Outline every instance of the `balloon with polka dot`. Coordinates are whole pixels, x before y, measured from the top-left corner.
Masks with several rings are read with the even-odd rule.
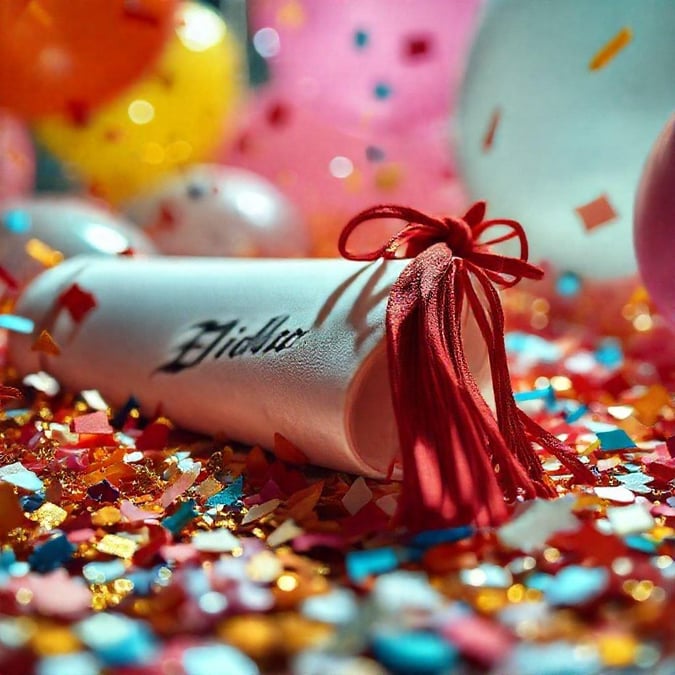
[[[268,61],[272,77],[295,103],[302,107],[310,107],[323,119],[353,132],[382,131],[402,131],[448,113],[452,106],[480,0],[400,0],[384,3],[380,0],[343,0],[336,2],[321,0],[258,0],[250,4],[254,48]]]

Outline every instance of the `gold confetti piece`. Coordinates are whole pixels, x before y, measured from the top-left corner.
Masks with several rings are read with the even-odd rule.
[[[31,347],[31,351],[35,351],[56,356],[60,355],[61,351],[58,345],[47,330],[42,330],[40,334]]]
[[[379,168],[375,175],[375,184],[378,189],[384,191],[391,191],[396,189],[400,184],[404,176],[404,172],[401,166],[395,163],[392,163]]]
[[[96,549],[100,552],[126,559],[130,559],[135,553],[137,546],[135,542],[127,538],[111,534],[107,534],[96,544]]]
[[[280,25],[295,29],[300,28],[305,23],[306,19],[304,10],[301,4],[296,0],[291,0],[281,7],[278,11],[277,17]]]
[[[632,40],[632,33],[631,28],[623,27],[594,55],[589,64],[589,68],[592,72],[603,68],[618,55],[620,51],[624,49]]]
[[[119,509],[112,506],[105,506],[92,514],[91,519],[93,525],[98,526],[107,526],[117,524],[121,519],[121,513]]]
[[[31,643],[34,650],[41,656],[53,656],[67,654],[76,652],[81,649],[81,643],[72,631],[67,626],[47,625],[41,625],[36,633],[32,636]]]
[[[36,510],[29,515],[30,519],[38,522],[45,530],[50,530],[60,525],[68,517],[68,512],[57,505],[50,502],[46,502]]]
[[[198,495],[206,499],[223,489],[223,485],[215,478],[210,474],[205,480],[201,482],[195,490]]]
[[[25,250],[27,254],[47,268],[55,266],[63,261],[64,257],[63,253],[50,247],[41,240],[33,238],[28,241],[25,246]]]

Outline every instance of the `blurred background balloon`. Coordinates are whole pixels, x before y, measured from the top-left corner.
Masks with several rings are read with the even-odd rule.
[[[142,79],[116,99],[84,119],[76,120],[71,116],[49,119],[37,125],[38,136],[57,157],[71,164],[82,177],[93,194],[115,202],[131,197],[177,168],[207,159],[233,128],[235,111],[242,90],[239,47],[232,33],[219,15],[207,7],[194,3],[182,3],[177,12],[175,30],[160,59]],[[120,42],[114,54],[123,53],[124,43]]]
[[[636,202],[634,235],[639,268],[643,280],[655,303],[671,326],[675,329],[675,264],[673,260],[673,252],[675,248],[675,116],[671,116],[669,121],[658,138],[649,156],[644,168]]]
[[[30,0],[3,0],[0,4],[0,104],[27,118],[34,118],[56,113],[66,113],[78,122],[85,119],[92,108],[109,99],[137,79],[159,54],[172,29],[177,0]]]
[[[596,2],[585,0],[546,3],[539,0],[501,0],[488,3],[469,60],[458,109],[458,158],[471,195],[488,199],[493,212],[520,220],[528,233],[532,259],[548,261],[556,272],[586,279],[617,279],[635,274],[636,262],[632,239],[633,201],[642,163],[654,138],[675,105],[675,3],[660,0]]]
[[[152,190],[127,205],[126,214],[143,228],[144,232],[153,239],[162,253],[182,255],[266,257],[300,257],[309,254],[310,242],[301,215],[283,194],[264,178],[245,170],[213,165],[198,165],[170,178]]]
[[[452,162],[447,152],[446,120],[429,121],[411,134],[386,134],[378,131],[365,136],[350,133],[327,121],[312,108],[294,103],[280,83],[272,82],[260,88],[244,114],[245,123],[235,144],[221,156],[225,164],[243,167],[265,176],[279,187],[297,206],[310,227],[314,255],[337,256],[337,238],[341,228],[358,210],[383,202],[406,203],[432,212],[447,213],[461,212],[467,204]]]
[[[33,188],[35,173],[35,154],[28,130],[20,120],[6,111],[0,109],[0,202],[8,198],[28,193]]]
[[[79,254],[115,255],[120,254],[152,254],[156,250],[145,235],[121,216],[114,213],[101,204],[90,200],[68,197],[44,196],[9,200],[0,205],[0,265],[21,287],[46,268],[54,266],[64,259]]]
[[[452,106],[480,0],[398,0],[384,3],[380,0],[344,0],[337,2],[322,0],[258,0],[251,3],[251,33],[255,49],[268,61],[271,76],[298,107],[311,108],[323,120],[357,133],[376,131],[407,131],[413,126],[447,114]]]

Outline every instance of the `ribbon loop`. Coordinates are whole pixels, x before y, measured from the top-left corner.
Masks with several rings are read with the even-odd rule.
[[[340,254],[347,259],[366,261],[379,259],[414,258],[435,243],[445,243],[455,257],[462,258],[489,273],[490,281],[506,288],[513,286],[523,278],[540,279],[544,271],[528,262],[528,248],[527,239],[522,225],[515,220],[505,219],[484,220],[486,202],[477,202],[461,218],[453,217],[436,218],[412,208],[393,205],[382,205],[373,207],[358,214],[347,223],[340,236],[338,246]],[[369,220],[397,219],[406,221],[406,225],[383,246],[378,249],[360,253],[348,249],[348,242],[354,231]],[[517,238],[521,250],[516,258],[490,252],[489,246]],[[507,232],[486,241],[479,240],[489,229],[502,226],[507,228]]]

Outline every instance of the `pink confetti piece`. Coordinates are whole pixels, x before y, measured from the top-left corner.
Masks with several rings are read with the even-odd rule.
[[[33,593],[31,603],[41,614],[68,619],[78,618],[90,608],[92,596],[90,590],[81,578],[70,577],[67,571],[61,568],[47,574],[41,575],[31,573],[22,577],[10,578],[7,587],[15,593],[22,589],[26,589]]]
[[[123,517],[129,522],[134,522],[143,521],[149,519],[157,519],[162,516],[163,512],[157,511],[150,511],[139,508],[132,502],[128,500],[123,500],[120,504],[120,511]]]
[[[71,424],[71,429],[74,433],[95,434],[108,434],[113,433],[114,429],[110,426],[107,415],[103,410],[75,417]]]
[[[201,464],[197,461],[194,465],[180,475],[178,479],[165,491],[160,500],[160,504],[165,508],[171,504],[194,484],[201,471]]]
[[[358,477],[352,484],[349,489],[342,498],[342,504],[350,515],[356,514],[367,504],[371,501],[373,496],[372,492],[368,487],[363,477]]]

